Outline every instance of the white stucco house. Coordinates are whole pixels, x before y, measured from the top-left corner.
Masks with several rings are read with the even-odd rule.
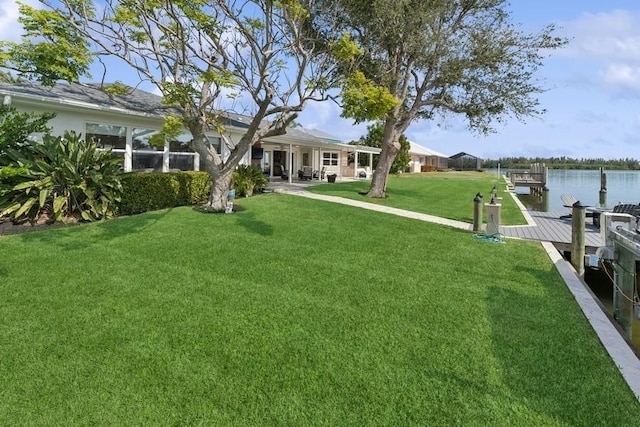
[[[47,87],[31,82],[15,83],[0,83],[0,97],[3,103],[15,106],[19,111],[40,113],[47,112],[56,113],[56,117],[49,121],[53,135],[62,135],[65,130],[74,131],[83,135],[85,139],[94,138],[99,141],[101,148],[110,149],[115,156],[122,157],[123,171],[145,171],[200,170],[199,155],[190,149],[189,142],[192,138],[188,131],[162,148],[157,148],[149,144],[150,137],[161,129],[164,114],[169,111],[161,102],[161,97],[135,88],[127,95],[110,96],[90,85],[62,83],[52,87]],[[241,163],[259,165],[269,177],[281,177],[284,170],[293,172],[286,175],[288,180],[297,179],[296,171],[310,168],[316,172],[324,169],[325,175],[335,174],[339,177],[357,177],[357,156],[368,156],[371,161],[373,155],[381,152],[378,148],[348,145],[321,131],[292,128],[284,135],[261,141],[245,154]],[[238,141],[247,127],[251,117],[232,113],[225,113],[225,131],[230,141]],[[221,135],[212,130],[207,136],[224,158],[228,157],[229,149],[223,142]],[[356,156],[356,163],[349,161]]]
[[[409,153],[411,157],[409,165],[410,172],[415,173],[432,170],[445,169],[448,167],[448,162],[449,156],[428,148],[426,148],[416,143],[410,141]]]

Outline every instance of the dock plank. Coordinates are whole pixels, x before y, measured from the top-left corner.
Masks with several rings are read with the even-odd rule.
[[[500,231],[504,236],[539,241],[548,241],[552,243],[571,244],[571,219],[561,219],[562,213],[554,212],[544,212],[530,211],[529,213],[536,224],[531,225],[517,226],[501,226]],[[602,246],[600,235],[600,230],[587,220],[585,235],[585,246],[595,248]]]

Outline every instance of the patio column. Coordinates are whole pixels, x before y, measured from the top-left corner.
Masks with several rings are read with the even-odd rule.
[[[169,164],[169,158],[170,160],[169,151],[169,141],[165,141],[165,146],[163,152],[163,163],[162,172],[169,172],[170,165]]]
[[[132,169],[132,135],[131,133],[132,131],[130,127],[127,127],[126,141],[124,157],[124,172],[130,172]]]
[[[289,170],[288,177],[288,181],[291,185],[292,182],[293,168],[292,162],[293,156],[292,150],[293,146],[290,142],[289,146],[288,159],[288,166]]]
[[[194,154],[194,171],[199,171],[200,169],[200,156],[197,152],[195,153]]]
[[[358,178],[358,174],[357,170],[359,165],[359,153],[357,149],[356,149],[354,153],[354,178]]]

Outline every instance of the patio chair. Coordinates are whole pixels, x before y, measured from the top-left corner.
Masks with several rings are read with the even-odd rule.
[[[560,197],[564,207],[571,208],[578,201],[574,196],[566,194],[562,194]]]
[[[284,165],[281,165],[281,178],[284,179],[288,179],[289,177],[289,172],[285,167]]]
[[[566,194],[562,194],[560,197],[564,207],[571,209],[572,209],[573,205],[574,204],[578,201],[574,196]],[[563,215],[560,216],[560,219],[568,219],[572,218],[572,214],[570,212],[569,214]]]
[[[311,180],[313,177],[312,168],[308,166],[303,166],[302,170],[302,174],[301,179],[304,180]]]
[[[324,180],[325,176],[325,174],[326,168],[324,167],[323,166],[320,172],[320,176],[321,180]],[[317,179],[318,177],[318,170],[314,170],[316,171],[313,171],[313,176],[312,174],[313,179]]]

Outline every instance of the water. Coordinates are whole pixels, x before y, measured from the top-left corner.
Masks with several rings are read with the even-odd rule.
[[[597,206],[599,201],[600,181],[600,170],[572,170],[550,169],[548,173],[549,203],[549,210],[555,212],[562,212],[568,210],[563,206],[560,196],[564,194],[572,195],[584,205],[589,206]],[[612,206],[620,202],[635,203],[640,203],[640,171],[605,171],[607,178],[607,205]],[[517,187],[516,191],[527,208],[535,210],[542,210],[542,202],[539,197],[532,197],[528,195],[530,189]]]

